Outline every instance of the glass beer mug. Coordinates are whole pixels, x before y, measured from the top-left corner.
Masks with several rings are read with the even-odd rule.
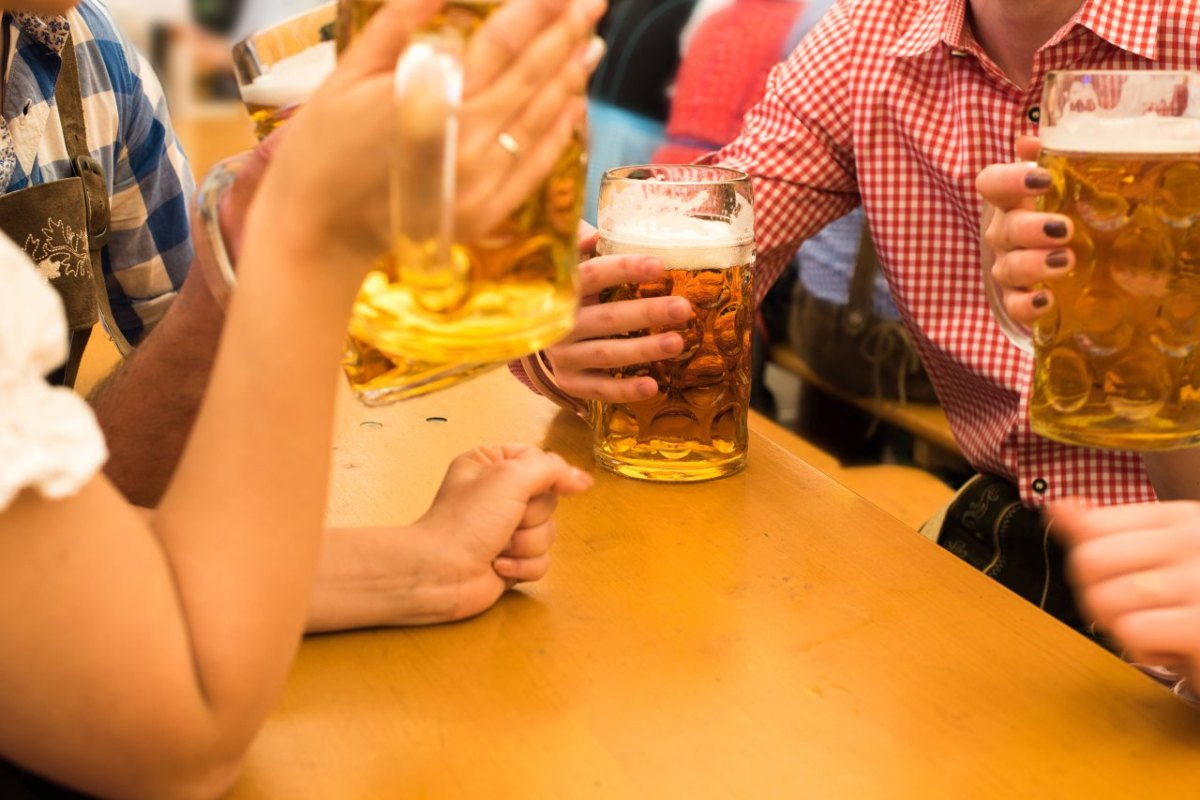
[[[693,482],[732,475],[745,467],[747,454],[752,332],[754,313],[752,273],[755,256],[751,181],[745,173],[723,168],[679,165],[627,167],[607,171],[601,185],[599,203],[599,254],[637,253],[655,256],[667,267],[663,279],[652,283],[628,284],[603,292],[601,302],[670,295],[687,297],[696,316],[683,327],[684,352],[672,359],[614,370],[616,377],[652,376],[659,384],[655,397],[630,403],[589,402],[588,416],[593,428],[595,457],[602,468],[629,477],[662,482]]]
[[[364,281],[353,310],[345,369],[354,390],[365,403],[387,402],[451,385],[492,367],[551,345],[572,330],[578,299],[576,235],[585,178],[584,146],[580,130],[539,189],[498,225],[481,234],[455,235],[454,173],[457,115],[462,85],[461,53],[470,37],[502,0],[448,0],[443,9],[413,37],[397,67],[397,141],[393,158],[393,247]],[[382,4],[377,0],[340,0],[339,44],[350,42]],[[429,374],[413,376],[413,362],[427,366]]]
[[[336,3],[331,2],[286,20],[237,42],[232,49],[235,76],[241,97],[255,124],[255,135],[261,140],[279,127],[295,110],[310,98],[336,66],[335,38],[337,14]]]
[[[1050,72],[1045,82],[1040,133],[1043,148],[1038,162],[1053,175],[1053,187],[1039,202],[1040,210],[1068,215],[1074,223],[1074,267],[1044,284],[1054,292],[1055,306],[1028,331],[1019,330],[1005,314],[990,274],[984,275],[988,296],[1005,332],[1035,359],[1029,414],[1033,431],[1054,440],[1094,447],[1139,450],[1167,450],[1200,443],[1200,73],[1137,71]]]

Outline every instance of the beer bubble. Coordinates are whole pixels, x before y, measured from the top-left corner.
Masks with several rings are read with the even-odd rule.
[[[1193,162],[1185,162],[1170,166],[1164,171],[1160,180],[1157,199],[1162,217],[1173,227],[1186,227],[1194,223],[1200,214],[1200,165]]]
[[[1127,179],[1125,171],[1120,163],[1097,161],[1091,163],[1076,176],[1078,180],[1074,187],[1076,207],[1081,219],[1092,229],[1100,231],[1111,231],[1119,229],[1129,222],[1130,204],[1121,194],[1121,188]]]
[[[1059,347],[1047,354],[1044,373],[1046,383],[1045,388],[1046,398],[1053,408],[1062,413],[1074,413],[1086,405],[1090,395],[1093,381],[1091,371],[1083,355],[1069,347]]]
[[[1143,421],[1151,418],[1160,412],[1171,394],[1171,381],[1165,356],[1150,348],[1138,348],[1127,353],[1104,374],[1104,389],[1110,407],[1117,416],[1130,421]]]
[[[1147,297],[1161,294],[1165,289],[1174,269],[1174,255],[1167,230],[1162,225],[1140,224],[1134,228],[1123,233],[1113,242],[1110,274],[1119,287],[1136,296]]]
[[[729,294],[724,271],[704,270],[698,270],[690,275],[688,281],[686,289],[686,297],[696,306],[702,308],[713,308],[728,300]]]
[[[733,304],[727,306],[720,311],[714,322],[713,333],[714,340],[718,348],[725,354],[729,356],[736,356],[741,350],[743,346],[743,326],[738,323],[741,313],[741,305]]]
[[[1200,279],[1184,278],[1173,282],[1161,304],[1149,332],[1149,340],[1159,352],[1174,358],[1181,358],[1193,352],[1200,341]]]
[[[1071,311],[1075,321],[1075,340],[1084,351],[1093,356],[1108,356],[1129,345],[1135,331],[1134,326],[1128,319],[1124,303],[1118,293],[1101,288],[1088,288],[1081,293],[1072,306]]]

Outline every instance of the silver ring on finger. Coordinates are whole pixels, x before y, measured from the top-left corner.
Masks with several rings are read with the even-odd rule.
[[[521,148],[515,137],[507,131],[502,131],[497,134],[496,140],[498,145],[513,157],[514,161],[520,158]]]

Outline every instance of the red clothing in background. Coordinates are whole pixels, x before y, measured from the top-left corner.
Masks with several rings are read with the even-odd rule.
[[[667,130],[668,143],[655,152],[655,163],[689,163],[705,153],[716,150],[736,138],[744,116],[763,96],[770,70],[785,57],[784,47],[806,3],[794,0],[736,0],[732,5],[714,13],[701,23],[679,67]]]

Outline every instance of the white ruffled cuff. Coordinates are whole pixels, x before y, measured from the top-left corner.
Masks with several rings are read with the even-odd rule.
[[[56,499],[74,494],[97,473],[107,458],[105,442],[91,409],[81,398],[67,389],[51,387],[42,379],[36,377],[4,386],[6,397],[0,408],[0,509],[6,508],[24,488],[34,488],[47,498]]]

